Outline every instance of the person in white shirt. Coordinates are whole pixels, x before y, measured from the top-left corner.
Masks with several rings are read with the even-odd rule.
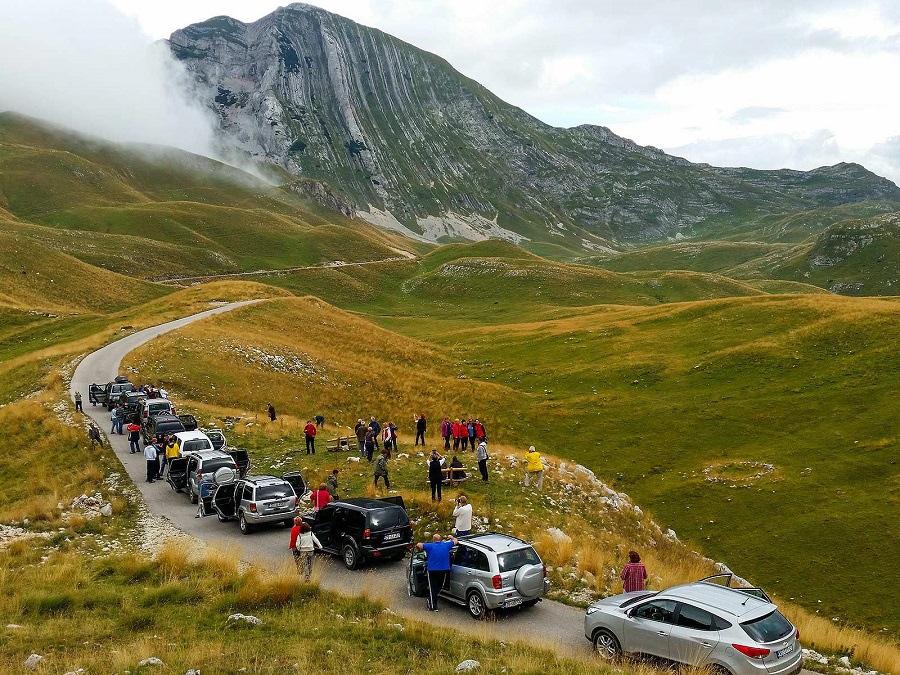
[[[157,452],[158,453],[155,437],[154,442],[145,446],[144,451],[147,467],[147,473],[146,482],[150,483],[154,482],[159,471]]]
[[[456,519],[455,525],[457,537],[471,534],[472,520],[472,507],[468,502],[466,495],[462,495],[455,500],[457,505],[453,511],[453,515]]]

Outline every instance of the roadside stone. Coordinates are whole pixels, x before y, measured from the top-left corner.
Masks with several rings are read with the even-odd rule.
[[[157,657],[149,657],[140,661],[138,664],[139,667],[150,666],[164,666],[163,661]]]
[[[242,621],[254,625],[260,625],[263,623],[262,620],[257,617],[250,615],[246,615],[239,613],[229,615],[227,621],[232,622]]]
[[[843,656],[839,658],[839,663],[843,666],[849,668],[851,665],[849,657],[845,656]]]
[[[32,670],[36,669],[39,663],[44,660],[43,656],[33,653],[24,661],[24,665],[27,669]]]
[[[479,661],[471,659],[466,659],[457,665],[454,672],[467,672],[472,671],[478,669],[481,665]]]
[[[112,516],[113,512],[112,506],[110,503],[106,503],[100,508],[100,512],[101,516],[108,518]]]

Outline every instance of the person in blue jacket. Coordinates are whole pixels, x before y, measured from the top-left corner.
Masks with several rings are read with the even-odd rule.
[[[451,536],[445,542],[439,534],[435,534],[431,543],[417,543],[417,549],[426,551],[427,557],[427,570],[429,581],[429,601],[428,606],[431,611],[438,611],[437,602],[438,595],[445,582],[446,576],[450,570],[450,550],[459,543],[456,538]]]

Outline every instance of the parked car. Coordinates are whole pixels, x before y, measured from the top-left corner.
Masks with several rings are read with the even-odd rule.
[[[105,389],[105,403],[106,408],[111,410],[120,400],[121,394],[134,390],[134,385],[124,376],[118,376],[112,381],[106,384]]]
[[[451,569],[440,592],[441,597],[465,606],[473,618],[482,619],[495,610],[534,606],[549,590],[545,567],[540,557],[531,545],[524,541],[504,534],[487,533],[461,537],[451,552]],[[411,557],[407,572],[408,592],[412,595],[428,595],[427,558],[424,551],[415,551]]]
[[[241,476],[239,467],[234,457],[222,451],[210,450],[203,450],[170,460],[166,480],[175,492],[187,490],[190,502],[196,504],[201,494],[202,476],[207,473],[212,474],[224,467],[232,469],[237,476]],[[208,497],[211,501],[212,494]]]
[[[183,456],[205,450],[213,450],[215,449],[210,439],[203,432],[184,430],[186,431],[176,433],[175,436],[179,447],[180,455]]]
[[[207,430],[203,430],[212,443],[214,449],[220,450],[227,446],[227,439],[221,431],[216,429],[209,429]]]
[[[341,557],[346,567],[352,570],[364,562],[377,559],[400,560],[412,546],[412,528],[401,497],[390,497],[381,499],[353,498],[332,502],[313,514],[303,516],[303,520],[309,524],[325,551]]]
[[[119,398],[119,402],[125,409],[127,420],[139,423],[139,408],[141,401],[146,400],[147,396],[145,393],[134,390],[121,393]]]
[[[167,399],[161,398],[148,398],[139,404],[139,413],[142,426],[151,417],[160,414],[176,415],[176,411],[173,403]]]
[[[615,659],[624,654],[642,654],[672,662],[708,668],[723,675],[795,675],[803,668],[799,632],[779,611],[762,590],[730,587],[732,574],[725,574],[707,578],[697,582],[676,586],[660,592],[632,592],[605,598],[587,608],[584,621],[585,636],[592,642],[597,653],[607,659]]]
[[[281,522],[288,527],[293,526],[293,520],[299,512],[299,498],[306,493],[306,484],[298,470],[279,477],[269,475],[255,476],[248,476],[230,485],[221,485],[217,487],[212,500],[212,506],[221,522],[237,519],[242,533],[247,535],[259,526],[268,523]]]
[[[185,431],[184,426],[177,416],[166,414],[159,414],[148,418],[146,422],[141,425],[141,432],[143,439],[145,445],[151,442],[152,438],[155,436],[174,434]]]

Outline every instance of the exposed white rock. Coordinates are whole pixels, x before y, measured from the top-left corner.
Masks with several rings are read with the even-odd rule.
[[[23,665],[28,669],[32,670],[36,669],[39,663],[44,660],[44,656],[33,653],[24,661]]]
[[[478,669],[481,665],[479,661],[471,659],[466,659],[457,665],[454,672],[467,672],[472,671]]]
[[[257,617],[251,615],[247,615],[240,613],[236,613],[228,616],[227,622],[245,622],[254,625],[262,625],[262,620]]]
[[[150,666],[164,666],[163,661],[157,657],[149,657],[141,660],[138,664],[139,667]]]

